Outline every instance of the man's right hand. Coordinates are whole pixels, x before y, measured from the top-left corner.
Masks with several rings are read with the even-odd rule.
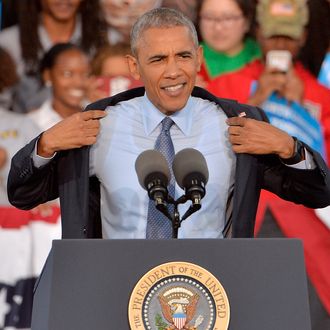
[[[106,112],[101,110],[91,110],[89,111],[76,113],[61,121],[44,132],[42,134],[38,142],[37,151],[38,155],[46,158],[50,158],[58,151],[72,149],[94,144],[98,135],[100,127],[99,119],[100,119],[106,116]]]

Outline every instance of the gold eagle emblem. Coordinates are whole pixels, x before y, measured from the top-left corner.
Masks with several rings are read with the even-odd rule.
[[[199,299],[199,295],[186,288],[179,286],[175,286],[167,289],[158,296],[159,303],[160,303],[163,316],[169,324],[164,330],[191,330],[198,329],[198,327],[203,321],[203,316],[199,315],[195,322],[193,326],[190,324],[194,317],[196,312],[197,304]],[[159,330],[163,330],[165,328],[161,327]]]

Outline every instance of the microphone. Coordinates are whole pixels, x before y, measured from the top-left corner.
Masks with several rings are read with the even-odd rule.
[[[172,218],[168,211],[167,205],[168,197],[169,199],[168,193],[167,186],[171,176],[169,168],[166,160],[162,153],[156,150],[146,150],[139,155],[136,160],[135,164],[135,168],[138,178],[139,182],[143,189],[147,190],[149,198],[155,201],[155,207],[169,218],[172,219]]]
[[[191,148],[187,148],[182,150],[176,154],[173,163],[173,169],[174,175],[178,184],[185,192],[185,196],[192,201],[191,207],[187,210],[186,214],[182,217],[182,221],[201,208],[201,200],[205,195],[205,186],[208,182],[209,174],[207,165],[206,161],[204,157],[200,152],[195,149]]]

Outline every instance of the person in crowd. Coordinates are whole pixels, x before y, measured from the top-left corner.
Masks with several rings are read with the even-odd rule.
[[[115,45],[118,43],[125,43],[129,45],[130,31],[135,21],[144,13],[152,8],[163,7],[168,7],[175,8],[187,14],[192,19],[196,18],[197,0],[172,0],[168,1],[164,0],[99,0],[103,17],[108,27],[107,31],[107,40],[110,45]]]
[[[330,89],[330,19],[329,21],[330,13],[330,0],[310,0],[308,3],[310,15],[308,26],[308,33],[306,43],[302,48],[300,53],[300,57],[303,64],[315,77],[317,77],[320,83]]]
[[[4,49],[0,47],[0,64],[1,62],[0,71],[0,83],[1,87],[0,98],[0,106],[5,109],[11,110],[13,102],[13,96],[15,88],[19,80],[17,73],[16,66],[14,61],[8,52]]]
[[[205,0],[200,2],[199,17],[199,32],[204,52],[204,59],[200,76],[200,85],[205,87],[207,82],[222,74],[240,69],[250,62],[261,57],[261,50],[252,35],[254,16],[254,2],[243,0]]]
[[[180,12],[166,8],[156,8],[142,15],[134,25],[131,34],[132,55],[128,57],[130,72],[135,79],[141,79],[145,87],[134,89],[89,105],[84,112],[74,114],[44,132],[17,153],[13,159],[8,182],[8,193],[11,203],[17,207],[27,209],[60,195],[63,238],[171,238],[171,222],[159,218],[154,201],[149,201],[148,194],[140,185],[134,169],[137,157],[145,150],[152,149],[162,150],[169,163],[174,154],[188,147],[197,149],[205,156],[209,171],[208,192],[203,199],[203,207],[182,224],[178,238],[195,238],[249,237],[253,236],[255,216],[261,187],[267,189],[286,199],[314,208],[327,206],[330,202],[330,191],[329,170],[321,156],[306,144],[268,123],[265,113],[259,108],[217,98],[202,88],[194,87],[197,74],[202,62],[202,52],[193,23]],[[185,192],[176,184],[174,196],[180,196]],[[180,205],[179,213],[189,206]]]
[[[136,87],[141,86],[141,82],[134,80],[130,75],[127,59],[127,55],[130,54],[130,47],[126,44],[121,43],[114,45],[108,45],[101,48],[99,50],[95,55],[91,62],[91,73],[94,78],[99,89],[105,93],[104,96],[111,96],[126,90]]]
[[[61,2],[54,0],[27,0],[19,2],[19,24],[3,30],[0,34],[0,45],[8,51],[15,61],[21,81],[16,93],[14,110],[18,112],[24,112],[39,107],[46,98],[50,97],[50,90],[46,88],[40,89],[38,73],[39,67],[39,63],[45,52],[51,48],[54,44],[62,42],[70,42],[79,45],[88,53],[95,51],[95,49],[105,42],[105,28],[99,17],[100,16],[98,2],[91,0],[66,0]]]
[[[1,118],[0,123],[0,206],[10,206],[7,195],[7,179],[10,167],[10,161],[12,157],[18,150],[29,142],[39,131],[37,127],[26,115],[13,113],[7,109],[3,103],[0,106],[0,114]],[[17,81],[17,77],[15,64],[8,53],[4,49],[0,48],[0,94],[2,95],[4,91],[9,90]]]
[[[107,25],[107,40],[110,45],[114,45],[118,43],[125,43],[129,44],[129,39],[130,31],[133,25],[137,18],[147,11],[153,8],[159,7],[161,4],[161,0],[128,0],[130,1],[122,0],[99,0],[103,17]]]
[[[172,8],[180,11],[186,15],[194,24],[197,23],[197,14],[199,2],[204,0],[162,0],[161,6],[163,7]]]
[[[0,106],[0,114],[1,118],[0,125],[0,206],[10,206],[7,195],[7,180],[10,167],[11,158],[15,155],[16,152],[30,141],[34,137],[38,134],[39,130],[37,126],[24,114],[18,114],[5,109]]]
[[[257,37],[263,52],[263,59],[255,61],[237,72],[221,76],[212,81],[208,87],[209,91],[220,97],[230,98],[256,106],[262,107],[273,124],[308,143],[320,152],[329,160],[330,154],[330,95],[328,90],[319,84],[315,78],[309,73],[297,59],[300,50],[306,39],[306,27],[308,20],[308,9],[304,0],[284,1],[277,1],[261,0],[257,8],[257,21],[259,25],[257,32]]]
[[[99,17],[99,9],[97,1],[85,0],[68,0],[61,2],[50,0],[28,0],[20,2],[19,7],[19,24],[3,30],[0,34],[0,45],[6,49],[14,59],[18,67],[18,72],[21,77],[24,74],[34,74],[38,72],[39,67],[39,63],[44,53],[57,43],[71,42],[79,45],[88,53],[102,44],[102,35],[94,31],[100,31],[101,24]]]
[[[119,43],[114,46],[110,45],[107,45],[99,49],[93,58],[91,62],[91,69],[92,75],[97,76],[109,76],[107,77],[116,76],[126,76],[130,74],[126,56],[131,53],[129,44],[124,43]]]
[[[80,47],[70,43],[60,43],[53,46],[45,55],[41,62],[41,72],[43,83],[51,88],[52,96],[43,103],[41,107],[28,113],[28,116],[40,127],[40,131],[46,130],[63,119],[77,112],[82,111],[87,97],[89,86],[90,65],[87,55],[82,51]]]

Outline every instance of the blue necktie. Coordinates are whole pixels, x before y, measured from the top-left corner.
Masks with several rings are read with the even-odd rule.
[[[146,238],[151,239],[167,239],[172,237],[172,224],[167,217],[164,216],[161,212],[156,209],[154,201],[150,200],[149,202],[147,223]],[[162,121],[162,128],[160,133],[156,141],[154,149],[160,151],[165,157],[168,163],[171,173],[171,179],[168,187],[168,191],[170,195],[174,198],[175,190],[175,183],[174,176],[172,170],[172,163],[175,155],[174,148],[170,133],[170,128],[174,123],[170,117],[165,117]],[[169,205],[169,210],[170,214],[173,214],[173,205]]]

